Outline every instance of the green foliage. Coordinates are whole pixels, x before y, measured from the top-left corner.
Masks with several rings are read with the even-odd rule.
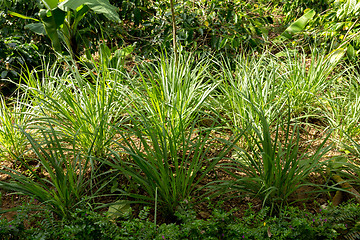
[[[80,38],[78,28],[80,22],[87,12],[91,10],[98,14],[104,14],[108,19],[119,22],[120,20],[116,12],[116,8],[109,3],[108,0],[88,0],[78,1],[68,0],[64,1],[54,0],[42,0],[43,5],[39,12],[40,20],[34,18],[30,18],[39,23],[26,25],[26,27],[38,34],[46,34],[51,40],[54,50],[59,53],[62,53],[61,40],[65,42],[67,49],[75,60],[79,60],[80,56],[79,40]],[[29,17],[10,11],[9,13],[20,18],[29,19]]]
[[[297,18],[301,15],[308,9],[314,9],[317,13],[321,13],[329,8],[329,6],[332,1],[333,0],[297,0],[295,1],[280,1],[282,4],[282,9],[286,16],[284,20],[287,23]]]
[[[258,1],[254,4],[242,1],[214,1],[175,1],[174,9],[178,43],[188,49],[207,49],[236,52],[243,47],[260,47],[268,37],[269,29],[268,25],[274,22],[271,13],[271,7]],[[103,31],[108,32],[115,36],[123,38],[125,42],[136,43],[138,48],[147,53],[155,47],[169,50],[172,45],[172,15],[170,11],[170,1],[145,1],[126,0],[115,3],[121,9],[120,16],[124,21],[122,26],[112,26],[112,29],[107,28]],[[113,32],[115,28],[117,31]]]
[[[288,3],[284,5],[284,10],[290,14],[286,21],[291,21],[295,18],[289,16],[295,13],[297,14],[303,11],[307,14],[309,14],[308,9],[304,9],[298,12],[289,10],[287,6],[289,4],[299,4],[307,7],[305,8],[313,8],[318,14],[311,20],[303,33],[296,39],[302,46],[305,43],[314,46],[318,46],[329,51],[336,49],[340,47],[347,49],[347,56],[349,60],[355,60],[360,48],[358,32],[360,24],[358,21],[358,16],[360,12],[360,3],[355,0],[347,0],[343,1],[337,0],[332,1],[316,1],[316,3],[312,1],[288,1]]]
[[[25,205],[19,211],[14,220],[8,221],[4,219],[0,219],[0,239],[56,239],[160,239],[167,239],[171,240],[184,239],[266,239],[270,237],[276,239],[336,239],[340,236],[350,239],[358,234],[359,205],[347,204],[335,208],[330,206],[325,209],[320,209],[316,214],[296,208],[287,208],[282,211],[279,217],[267,217],[269,209],[265,208],[258,213],[254,212],[251,205],[245,211],[243,217],[239,218],[233,215],[234,211],[227,212],[216,207],[207,220],[196,219],[196,213],[189,208],[185,212],[177,213],[182,222],[178,224],[163,224],[156,226],[149,219],[149,208],[144,208],[136,218],[114,222],[104,215],[89,209],[75,209],[70,218],[60,221],[55,220],[49,212],[30,213]],[[27,228],[25,224],[32,224]]]
[[[182,129],[186,129],[193,121],[197,114],[205,108],[207,99],[218,85],[211,82],[211,77],[208,73],[208,69],[210,64],[210,60],[208,56],[198,56],[186,53],[184,50],[178,54],[176,60],[174,56],[163,56],[155,63],[148,64],[144,63],[139,67],[142,83],[140,87],[135,85],[132,90],[135,94],[134,99],[134,105],[137,111],[141,114],[145,114],[155,122],[159,121],[166,128],[166,123],[169,122],[174,131],[177,129],[181,120]]]
[[[5,218],[1,218],[0,221],[0,239],[3,240],[10,240],[25,239],[27,234],[25,230],[25,226],[24,222],[27,218],[27,214],[23,214],[24,210],[23,208],[23,211],[19,211],[19,214],[16,214],[15,219],[9,221]]]
[[[229,151],[238,139],[238,136],[231,137],[229,141],[215,137],[212,137],[211,133],[214,128],[202,129],[196,129],[196,118],[189,128],[185,130],[182,120],[182,116],[179,114],[179,121],[176,127],[171,121],[165,122],[157,122],[144,116],[138,116],[138,119],[131,117],[131,126],[123,126],[118,131],[122,138],[116,143],[121,151],[111,151],[114,158],[110,161],[105,161],[107,164],[116,169],[133,183],[139,186],[146,194],[122,191],[124,196],[128,196],[145,204],[153,204],[156,200],[162,213],[166,216],[173,218],[176,210],[181,202],[185,201],[190,201],[200,189],[200,183],[215,166]],[[217,152],[214,156],[209,155],[212,148],[217,148]]]
[[[320,93],[326,92],[333,85],[337,78],[341,73],[335,73],[334,70],[338,65],[345,53],[344,49],[338,49],[326,55],[321,51],[313,50],[310,57],[303,52],[302,53],[292,52],[287,49],[285,52],[285,59],[283,60],[286,64],[281,65],[279,72],[279,76],[283,85],[283,89],[286,93],[286,97],[283,97],[288,100],[292,116],[297,117],[305,117],[315,115],[319,112],[319,108],[323,108],[323,105]],[[282,53],[278,53],[280,62],[282,59]]]
[[[0,95],[0,154],[0,158],[8,159],[14,161],[18,158],[16,157],[23,155],[27,147],[28,142],[25,135],[21,131],[18,127],[24,127],[30,123],[31,119],[30,115],[31,111],[24,103],[29,99],[25,99],[25,97],[18,97],[11,107],[7,106],[2,96]]]
[[[309,11],[306,11],[304,15],[291,24],[290,25],[282,34],[282,36],[287,37],[285,38],[291,39],[293,35],[302,31],[305,27],[308,22],[313,18],[316,13],[313,9],[309,9]]]
[[[36,157],[34,161],[38,162],[38,166],[34,168],[25,162],[20,157],[18,160],[22,161],[22,165],[29,171],[33,177],[31,178],[16,170],[4,167],[0,172],[10,176],[12,181],[0,181],[0,188],[20,194],[27,195],[36,198],[43,206],[63,219],[70,217],[73,210],[79,207],[84,207],[89,200],[86,194],[91,193],[91,199],[96,196],[94,181],[97,176],[93,166],[91,157],[82,155],[76,151],[75,142],[72,146],[72,150],[64,148],[61,144],[54,130],[51,128],[52,132],[41,131],[42,137],[42,142],[37,142],[26,130],[21,130],[32,146],[32,150]],[[46,173],[44,177],[43,172]]]
[[[259,2],[254,4],[251,4],[245,1],[215,1],[206,2],[204,7],[205,11],[203,14],[203,23],[206,27],[205,33],[211,37],[208,45],[217,50],[223,49],[236,50],[241,46],[246,46],[255,47],[259,46],[264,42],[262,36],[266,39],[269,31],[265,26],[273,22],[273,19],[268,8]]]
[[[13,80],[18,79],[22,71],[22,67],[26,64],[29,67],[33,67],[40,63],[40,57],[37,52],[38,48],[34,43],[24,43],[22,37],[12,37],[8,38],[2,38],[0,41],[0,78],[2,79],[9,78]],[[6,83],[2,80],[0,80],[1,85]]]
[[[268,52],[264,52],[260,57],[254,53],[250,54],[242,54],[237,57],[235,61],[227,58],[225,58],[219,63],[221,71],[215,77],[219,83],[219,88],[221,93],[216,95],[215,101],[217,106],[223,111],[224,115],[230,119],[229,123],[229,128],[236,132],[238,128],[245,129],[250,120],[255,124],[259,123],[259,117],[251,103],[264,110],[266,118],[271,121],[277,118],[283,107],[285,101],[282,96],[284,91],[282,86],[282,82],[278,81],[280,64],[276,58]]]
[[[27,20],[16,18],[7,14],[7,8],[15,8],[19,11],[28,13],[31,17],[34,14],[33,9],[37,6],[31,1],[26,1],[21,0],[17,1],[1,1],[6,6],[0,7],[0,80],[0,89],[2,89],[3,94],[5,94],[4,85],[7,86],[11,84],[2,80],[8,77],[14,81],[18,80],[25,66],[31,69],[37,67],[41,61],[41,55],[46,49],[46,42],[42,42],[39,46],[35,40],[34,42],[34,36],[23,29],[24,24],[26,24]],[[11,95],[11,88],[8,94],[7,92],[6,95]]]
[[[58,137],[71,142],[75,142],[77,146],[86,154],[91,154],[98,157],[106,155],[108,145],[110,145],[115,133],[110,124],[120,120],[123,113],[122,109],[126,107],[125,93],[122,89],[120,74],[115,71],[115,74],[111,73],[105,66],[100,66],[92,70],[88,69],[88,73],[82,76],[72,62],[68,62],[68,72],[61,73],[61,69],[53,68],[50,66],[44,66],[44,70],[40,73],[36,71],[31,72],[22,78],[25,84],[22,85],[23,90],[29,93],[33,101],[34,117],[37,121],[39,126],[50,122],[55,125],[54,131],[58,132]],[[38,104],[42,106],[40,110]]]
[[[226,192],[240,192],[246,194],[251,194],[257,197],[263,201],[263,206],[268,205],[273,210],[277,211],[285,205],[291,194],[303,186],[309,185],[316,186],[316,184],[306,183],[308,175],[313,172],[320,171],[324,163],[319,160],[329,151],[330,147],[324,147],[327,137],[313,154],[309,155],[305,150],[299,152],[299,143],[300,137],[298,127],[292,127],[289,115],[287,121],[280,121],[275,122],[275,134],[271,131],[269,123],[261,110],[256,110],[259,116],[260,126],[255,125],[249,120],[250,129],[244,133],[247,151],[239,148],[237,152],[233,157],[233,163],[227,163],[221,164],[235,180],[213,182],[210,186],[216,189],[222,189]],[[237,173],[246,173],[244,176]]]
[[[334,1],[331,5],[328,11],[315,22],[319,26],[323,26],[320,31],[321,31],[319,38],[323,41],[325,46],[325,42],[334,41],[333,45],[335,48],[341,44],[348,42],[348,58],[353,59],[358,55],[358,51],[360,48],[360,43],[358,35],[358,31],[360,27],[360,25],[358,22],[358,16],[360,13],[360,5],[358,1],[352,1],[348,0],[346,1]]]
[[[71,239],[75,240],[80,239],[94,240],[101,239],[121,239],[119,235],[119,229],[115,223],[114,223],[108,218],[102,214],[89,210],[76,209],[71,215],[70,220],[62,221],[60,231],[54,231],[53,239]]]
[[[360,99],[359,90],[359,86],[358,84],[360,79],[358,74],[356,70],[351,67],[345,70],[342,74],[334,78],[335,81],[333,87],[334,91],[329,91],[327,92],[323,101],[325,106],[323,113],[328,123],[331,127],[335,129],[334,141],[343,142],[343,143],[348,142],[348,138],[345,136],[347,135],[351,138],[356,138],[359,134],[360,130],[359,121]]]

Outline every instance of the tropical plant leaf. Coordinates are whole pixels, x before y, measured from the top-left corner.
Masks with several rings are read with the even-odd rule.
[[[59,2],[59,0],[41,0],[47,8],[48,9],[52,9],[56,8]]]
[[[107,18],[116,22],[120,22],[120,20],[119,16],[117,12],[117,8],[114,6],[110,4],[108,0],[65,0],[59,4],[59,8],[63,9],[65,12],[65,8],[69,8],[75,11],[82,5],[86,5],[97,14],[104,14]]]
[[[309,20],[313,18],[315,16],[316,12],[312,9],[307,12],[301,17],[291,24],[282,34],[282,36],[288,38],[288,39],[292,39],[293,35],[302,31],[305,27]]]
[[[116,218],[128,215],[131,211],[131,207],[129,203],[127,201],[123,200],[119,200],[117,201],[109,207],[108,212],[109,217],[113,219],[117,219]]]
[[[47,34],[51,40],[54,50],[58,52],[61,52],[61,48],[60,39],[57,31],[60,26],[64,21],[66,13],[57,7],[56,9],[52,10],[46,10],[44,9],[40,10],[40,16],[44,24],[45,29]]]
[[[345,54],[346,53],[346,49],[342,48],[337,48],[339,49],[336,49],[331,52],[326,56],[326,60],[328,60],[330,64],[337,64],[340,60]]]
[[[43,23],[30,23],[32,24],[28,24],[23,28],[28,29],[36,33],[37,34],[42,35],[46,35],[46,31],[44,26]]]

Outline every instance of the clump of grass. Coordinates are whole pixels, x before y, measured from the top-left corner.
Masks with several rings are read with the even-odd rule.
[[[200,199],[195,197],[195,193],[201,190],[201,181],[206,177],[209,172],[213,170],[217,163],[224,158],[239,138],[240,137],[233,137],[228,141],[212,137],[211,133],[216,128],[196,129],[196,120],[186,129],[182,121],[181,114],[176,127],[171,121],[163,123],[154,124],[152,119],[142,115],[132,119],[132,124],[117,130],[122,137],[122,141],[118,141],[117,144],[120,151],[112,151],[113,156],[111,161],[104,161],[109,165],[128,178],[134,185],[138,185],[146,194],[142,194],[135,192],[128,192],[122,191],[124,195],[132,199],[136,202],[140,202],[146,204],[157,202],[160,211],[166,216],[170,218],[174,218],[174,214],[182,201],[195,201]],[[209,154],[215,146],[218,152],[215,155]]]
[[[223,111],[225,116],[230,119],[229,124],[230,128],[236,131],[236,128],[246,128],[249,118],[255,123],[260,122],[258,115],[252,106],[251,103],[264,110],[266,118],[271,121],[278,117],[276,113],[280,113],[286,102],[283,97],[283,82],[278,81],[279,76],[279,66],[275,59],[271,54],[267,52],[260,56],[254,54],[249,56],[241,55],[233,62],[232,60],[224,59],[220,66],[221,71],[217,78],[219,82],[219,88],[222,92],[216,98],[220,107]]]
[[[41,136],[41,142],[36,141],[33,137],[24,130],[22,132],[31,145],[31,149],[35,156],[33,161],[38,162],[37,167],[31,166],[26,162],[22,161],[23,166],[31,174],[32,178],[22,172],[6,167],[0,170],[1,174],[6,174],[11,177],[11,181],[0,181],[0,188],[8,191],[33,197],[39,201],[44,207],[63,219],[70,217],[71,213],[77,208],[84,208],[89,200],[94,198],[98,195],[95,189],[94,181],[99,176],[94,169],[90,156],[81,154],[76,148],[76,142],[73,142],[72,149],[67,149],[63,147],[53,128],[49,125],[51,131],[46,131],[39,129]]]
[[[121,119],[126,105],[125,95],[118,90],[121,88],[120,78],[110,79],[110,72],[104,72],[97,74],[93,74],[89,69],[89,73],[81,74],[76,67],[67,63],[68,72],[63,74],[49,70],[46,67],[42,75],[45,80],[39,80],[40,76],[34,72],[25,78],[27,84],[22,86],[24,90],[30,94],[33,100],[34,118],[38,126],[45,125],[49,122],[54,125],[54,129],[58,132],[58,136],[69,142],[76,141],[77,148],[81,148],[84,153],[88,153],[88,149],[92,149],[92,154],[98,157],[106,155],[107,150],[114,136],[114,131],[111,125]],[[45,83],[52,86],[44,86],[44,82],[47,78],[50,83]],[[88,78],[94,79],[91,82]],[[99,72],[102,69],[98,68]]]
[[[320,161],[321,157],[329,151],[330,147],[325,147],[326,138],[313,154],[309,154],[304,151],[300,151],[299,146],[300,137],[298,127],[291,127],[290,112],[286,121],[279,121],[275,123],[275,132],[273,133],[263,111],[259,110],[253,106],[259,117],[260,121],[260,127],[249,120],[249,126],[244,135],[245,138],[246,150],[239,147],[234,155],[231,163],[220,164],[234,180],[219,182],[215,182],[211,187],[217,189],[222,189],[226,192],[239,192],[245,195],[251,195],[262,200],[264,205],[270,206],[272,210],[277,211],[287,204],[288,199],[295,191],[304,186],[310,185],[317,186],[308,182],[307,178],[309,174],[321,170],[326,161]]]
[[[27,138],[19,128],[19,127],[23,127],[29,124],[31,120],[31,109],[26,106],[27,98],[23,96],[18,97],[15,101],[7,104],[2,96],[0,94],[0,159],[11,159],[12,162],[18,158],[16,157],[23,155],[27,147],[28,143]]]
[[[139,72],[141,76],[141,85],[132,89],[134,93],[135,98],[133,102],[137,112],[146,115],[154,121],[152,122],[158,122],[163,126],[169,122],[175,130],[178,125],[179,127],[181,121],[184,129],[191,125],[199,111],[203,110],[206,104],[206,100],[210,95],[217,85],[212,82],[208,70],[211,59],[207,56],[197,56],[181,51],[176,57],[163,55],[154,63],[145,63],[139,66]]]

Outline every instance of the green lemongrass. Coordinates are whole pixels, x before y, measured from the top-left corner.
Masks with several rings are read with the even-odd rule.
[[[94,156],[102,156],[106,155],[107,148],[111,143],[114,136],[114,131],[110,124],[117,121],[121,118],[125,104],[124,94],[119,93],[120,83],[118,83],[119,78],[109,79],[114,76],[108,72],[104,72],[102,68],[95,68],[94,70],[102,71],[97,74],[90,72],[84,75],[80,74],[76,67],[71,66],[68,62],[68,66],[69,73],[63,75],[59,75],[55,85],[55,93],[48,93],[41,83],[37,83],[37,75],[29,77],[27,81],[28,85],[23,87],[27,92],[31,92],[32,97],[39,106],[41,106],[41,111],[38,111],[36,117],[38,124],[46,124],[48,121],[55,125],[55,129],[71,142],[76,137],[77,146],[86,152],[91,148]],[[44,74],[43,76],[51,78],[49,81],[55,76]],[[89,77],[94,84],[89,82]]]
[[[26,106],[24,102],[28,101],[27,97],[21,96],[19,97],[8,107],[3,97],[0,94],[0,157],[1,157],[0,161],[6,158],[10,158],[12,160],[16,160],[18,156],[23,155],[27,147],[28,143],[26,136],[22,133],[18,127],[19,126],[23,127],[30,123],[31,119],[30,114],[31,109]]]
[[[333,171],[335,170],[338,174],[346,176],[346,180],[354,183],[358,185],[360,182],[360,167],[359,163],[360,155],[360,145],[356,135],[356,139],[345,133],[346,137],[347,137],[350,144],[343,144],[343,147],[352,155],[342,156],[341,155],[340,160],[335,158],[331,165],[330,166]],[[359,199],[360,197],[360,196],[355,196]]]
[[[338,53],[330,53],[328,56],[323,53],[317,53],[314,49],[309,59],[306,53],[294,53],[289,51],[285,51],[285,59],[280,58],[279,60],[281,67],[279,76],[284,84],[282,90],[285,98],[290,100],[289,105],[293,117],[305,117],[317,115],[322,111],[323,106],[321,100],[325,93],[330,90],[334,83],[337,76],[334,72],[335,67],[338,66],[341,57],[336,54]]]
[[[235,69],[232,71],[231,60],[226,59],[220,64],[221,70],[219,77],[221,93],[217,98],[220,106],[226,116],[230,118],[231,127],[235,132],[237,128],[245,128],[249,118],[254,122],[259,122],[258,114],[254,110],[248,100],[249,99],[260,108],[264,109],[266,118],[271,121],[277,117],[275,113],[280,112],[283,107],[285,101],[282,99],[283,89],[281,88],[282,82],[278,80],[278,65],[271,54],[265,53],[259,57],[253,54],[251,57],[240,55],[235,62]]]
[[[310,185],[314,185],[307,182],[308,174],[321,170],[326,161],[320,161],[321,157],[329,151],[330,147],[324,147],[327,137],[312,155],[299,150],[299,131],[297,127],[291,127],[290,116],[290,112],[286,122],[277,122],[274,139],[272,137],[272,132],[269,124],[263,112],[257,109],[260,120],[261,128],[250,122],[251,128],[245,134],[245,138],[247,142],[247,152],[239,147],[232,164],[222,164],[229,174],[237,180],[223,181],[219,186],[227,189],[230,191],[241,192],[255,196],[261,199],[264,205],[269,205],[275,210],[281,208],[287,201],[294,192],[303,186]],[[237,172],[244,173],[238,176]]]
[[[210,63],[209,58],[194,56],[183,51],[178,53],[177,59],[173,56],[169,58],[163,55],[157,63],[149,64],[144,64],[139,67],[142,80],[142,84],[141,88],[133,89],[137,97],[134,105],[141,114],[145,114],[154,120],[164,123],[171,122],[172,127],[178,127],[180,120],[184,126],[191,125],[191,122],[204,105],[206,99],[215,88],[217,86],[211,82],[207,70]]]
[[[335,133],[333,137],[334,141],[339,143],[343,142],[347,142],[351,138],[355,138],[359,135],[360,131],[360,127],[358,123],[360,122],[360,96],[358,84],[359,84],[360,77],[352,73],[347,77],[342,77],[338,79],[337,84],[333,87],[332,91],[329,91],[323,101],[325,106],[324,110],[324,114],[328,122],[330,127],[335,129]]]
[[[177,127],[173,126],[172,120],[166,123],[154,123],[152,119],[145,116],[137,117],[132,119],[132,126],[124,127],[117,132],[122,135],[122,141],[117,142],[118,146],[121,151],[112,151],[113,160],[105,162],[112,167],[116,169],[133,183],[136,183],[146,194],[143,195],[132,192],[123,192],[123,195],[130,197],[135,201],[153,205],[155,200],[162,213],[170,217],[174,217],[174,213],[181,202],[186,201],[190,201],[190,198],[196,198],[194,193],[201,189],[200,182],[231,149],[238,138],[233,137],[234,143],[230,143],[221,139],[210,137],[211,132],[215,128],[201,129],[195,129],[195,122],[194,120],[189,129],[185,129],[180,114],[180,118]],[[221,150],[214,156],[208,156],[209,152],[215,148]]]
[[[37,167],[29,166],[24,160],[22,164],[30,172],[33,177],[31,178],[16,170],[4,167],[0,172],[11,176],[11,181],[0,181],[0,188],[19,194],[27,195],[35,198],[45,207],[62,218],[68,218],[75,209],[80,207],[84,207],[88,200],[97,196],[97,192],[94,189],[93,183],[97,175],[91,165],[91,157],[82,154],[76,150],[76,144],[74,141],[71,149],[65,149],[58,138],[54,129],[49,124],[50,131],[40,131],[42,135],[42,143],[37,142],[26,130],[22,131],[30,143],[33,152],[37,157],[33,160],[39,162]],[[40,168],[40,173],[35,169]],[[44,178],[42,172],[46,173]],[[91,193],[91,198],[87,195]]]

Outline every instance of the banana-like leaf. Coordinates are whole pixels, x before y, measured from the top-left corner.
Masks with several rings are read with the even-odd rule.
[[[46,35],[46,31],[44,27],[44,24],[42,23],[31,23],[33,24],[28,24],[23,28],[28,29],[36,33],[37,34],[42,35]]]
[[[43,2],[47,9],[55,9],[57,6],[59,2],[59,0],[40,0]]]
[[[61,48],[60,39],[57,31],[61,24],[63,24],[65,17],[66,13],[58,8],[53,9],[55,10],[46,10],[44,9],[40,10],[40,17],[43,21],[46,32],[50,39],[51,39],[54,50],[58,52],[61,52]]]
[[[81,5],[85,5],[87,6],[96,13],[99,14],[103,14],[110,20],[117,21],[115,22],[120,22],[120,20],[119,16],[117,12],[117,8],[109,3],[109,0],[65,0],[59,4],[59,8],[67,12],[66,8],[73,9],[71,10],[77,11],[77,10]]]
[[[313,18],[316,13],[312,8],[311,10],[307,11],[304,15],[291,24],[282,34],[282,36],[288,38],[288,39],[292,39],[293,35],[302,31],[305,27],[309,20]]]

